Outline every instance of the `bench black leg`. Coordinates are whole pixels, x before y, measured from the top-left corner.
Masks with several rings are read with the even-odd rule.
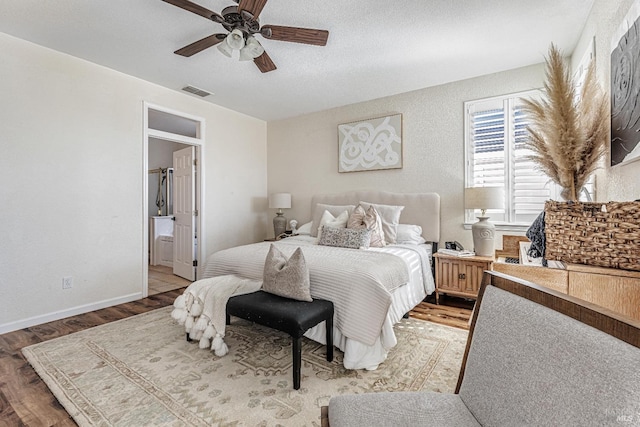
[[[326,360],[330,362],[333,360],[333,318],[332,316],[325,320],[326,330]]]
[[[293,377],[294,389],[297,390],[300,388],[301,374],[301,345],[302,337],[292,337],[293,367]]]
[[[189,334],[190,333],[186,333],[186,341],[189,342],[191,341]]]

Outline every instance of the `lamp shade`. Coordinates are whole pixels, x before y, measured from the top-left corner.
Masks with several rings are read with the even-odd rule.
[[[269,208],[276,209],[287,209],[291,208],[291,193],[272,193],[269,197]]]
[[[504,208],[504,191],[502,187],[475,187],[471,188],[465,188],[465,209],[479,209],[483,210],[492,209],[500,209]]]

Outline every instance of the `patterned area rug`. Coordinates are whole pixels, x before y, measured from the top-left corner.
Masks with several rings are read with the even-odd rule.
[[[325,347],[305,338],[303,342],[301,389],[293,390],[290,336],[234,318],[225,338],[231,352],[221,358],[193,343],[186,342],[183,328],[174,322],[167,307],[24,348],[23,353],[60,402],[80,426],[98,425],[105,426],[320,426],[320,406],[327,404],[332,395],[385,391],[431,390],[451,393],[455,387],[467,336],[466,331],[419,320],[405,319],[395,327],[399,343],[376,371],[346,370],[342,364],[342,352],[336,349],[333,363],[325,360]]]

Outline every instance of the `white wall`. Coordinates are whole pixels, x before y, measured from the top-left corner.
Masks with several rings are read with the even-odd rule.
[[[611,66],[610,57],[613,34],[624,19],[634,0],[620,0],[613,2],[609,0],[596,0],[572,58],[574,66],[581,58],[591,41],[595,39],[596,65],[599,78],[604,88],[610,93],[611,75]],[[597,198],[601,201],[624,201],[640,199],[640,161],[614,167],[606,167],[597,174]],[[606,165],[610,165],[610,159],[606,158]],[[615,40],[616,45],[619,40]]]
[[[208,253],[230,246],[261,240],[266,234],[266,123],[109,69],[5,35],[0,33],[0,83],[2,90],[0,101],[0,218],[0,333],[139,297],[143,286],[143,216],[143,147],[143,101],[206,118],[206,218],[204,239]],[[62,276],[74,276],[74,289],[62,290]]]
[[[538,88],[542,86],[543,64],[523,68],[420,90],[289,119],[268,123],[268,192],[292,192],[292,209],[285,214],[289,218],[295,218],[302,224],[310,219],[310,196],[315,193],[328,193],[362,189],[376,189],[400,192],[438,192],[441,196],[441,241],[458,240],[468,247],[472,247],[471,231],[463,229],[464,214],[463,205],[464,173],[463,102],[470,100]],[[403,113],[403,169],[347,173],[338,173],[337,124],[390,114]]]

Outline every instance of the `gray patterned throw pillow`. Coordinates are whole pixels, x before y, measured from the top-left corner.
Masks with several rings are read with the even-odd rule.
[[[301,248],[296,249],[289,259],[274,245],[272,244],[266,258],[265,263],[263,277],[263,291],[287,298],[303,301],[311,302],[309,272]]]
[[[339,228],[328,227],[324,226],[319,240],[318,245],[332,246],[337,247],[351,248],[356,249],[363,248],[367,249],[370,245],[371,235],[371,230],[367,229]]]

